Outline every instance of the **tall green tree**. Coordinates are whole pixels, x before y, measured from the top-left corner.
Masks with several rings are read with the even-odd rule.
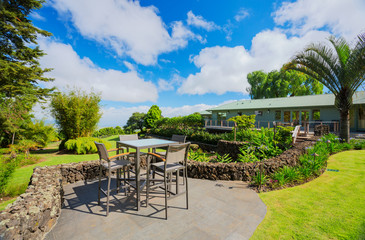
[[[2,0],[0,7],[0,92],[5,94],[5,97],[14,97],[18,96],[27,97],[27,101],[33,103],[48,96],[54,89],[43,88],[38,84],[41,82],[48,82],[53,79],[42,76],[46,73],[51,69],[41,69],[38,59],[45,54],[37,47],[37,36],[49,36],[52,34],[34,26],[32,22],[28,19],[28,15],[34,10],[42,7],[43,0]]]
[[[134,130],[138,130],[139,128],[142,132],[144,124],[144,119],[146,115],[146,113],[134,112],[130,118],[128,120],[124,128],[129,130],[132,132],[134,132]]]
[[[0,141],[4,147],[8,144],[14,144],[17,136],[21,133],[28,124],[31,123],[31,119],[32,115],[29,114],[30,109],[28,104],[24,100],[19,97],[7,98],[3,97],[0,103],[0,128],[3,130],[0,134]]]
[[[345,39],[341,37],[337,38],[332,35],[329,39],[329,46],[321,43],[312,43],[301,52],[294,56],[293,60],[286,67],[287,70],[295,70],[306,74],[324,84],[335,96],[335,105],[340,113],[340,137],[348,143],[350,134],[349,111],[353,104],[352,96],[365,80],[365,33],[361,33],[358,38],[352,49]]]
[[[96,129],[98,123],[101,117],[101,111],[99,103],[101,99],[99,95],[95,93],[87,93],[76,89],[69,92],[68,94],[64,93],[59,93],[53,96],[51,102],[51,112],[56,122],[59,127],[61,135],[65,137],[65,141],[69,139],[75,139],[79,137],[87,137],[91,135]]]
[[[0,133],[0,144],[4,146],[14,141],[17,135],[15,133],[22,130],[22,126],[24,126],[24,120],[30,120],[30,111],[36,102],[44,99],[50,95],[54,89],[44,88],[38,83],[52,81],[52,79],[44,77],[44,73],[50,71],[50,69],[41,69],[38,59],[45,54],[37,47],[37,36],[50,36],[51,34],[34,26],[28,18],[29,14],[34,10],[41,8],[44,1],[40,0],[1,0],[0,3],[0,98],[0,119],[6,119],[0,123],[2,130]]]
[[[160,119],[162,118],[161,113],[161,111],[157,105],[152,105],[148,112],[147,113],[144,119],[145,126],[148,128],[155,128],[156,126],[156,122]]]
[[[319,94],[323,93],[323,86],[321,83],[305,74],[294,71],[279,71],[275,70],[268,73],[261,71],[255,71],[247,75],[247,79],[250,87],[246,89],[249,93],[251,99],[273,98],[291,96],[299,96],[306,95]]]

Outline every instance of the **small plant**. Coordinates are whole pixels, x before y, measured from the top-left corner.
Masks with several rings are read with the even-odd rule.
[[[268,180],[268,176],[267,176],[263,173],[259,171],[255,174],[255,175],[253,179],[253,183],[257,186],[258,186],[259,190],[261,190],[261,187],[266,184],[267,180]]]
[[[232,162],[232,158],[228,155],[230,154],[219,155],[217,152],[216,154],[216,158],[218,162],[227,163],[228,163]]]
[[[241,147],[239,150],[241,152],[238,155],[237,161],[240,162],[255,162],[259,161],[255,154],[254,148],[250,147],[246,149],[246,148]]]
[[[205,154],[207,153],[203,153],[200,151],[196,151],[190,150],[189,153],[189,159],[194,161],[201,162],[209,162],[210,160],[210,158]]]
[[[272,175],[272,179],[277,181],[274,181],[280,186],[282,186],[286,184],[287,183],[287,179],[286,181],[285,176],[283,172],[282,171],[278,171],[276,172]]]
[[[80,137],[82,138],[72,139],[71,139],[66,142],[65,143],[65,148],[70,151],[72,151],[78,154],[82,154],[95,153],[97,152],[97,149],[95,145],[94,141],[101,143],[104,143],[107,149],[111,148],[111,144],[108,142],[102,139],[95,138],[89,137]]]
[[[364,142],[360,141],[356,142],[354,145],[354,149],[357,150],[361,150],[363,147],[364,146]]]

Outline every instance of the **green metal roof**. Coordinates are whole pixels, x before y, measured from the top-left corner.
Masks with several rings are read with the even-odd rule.
[[[208,111],[204,110],[200,112],[198,112],[202,115],[211,115],[212,113]]]
[[[334,102],[335,98],[333,94],[323,94],[321,95],[295,96],[296,97],[269,98],[267,99],[242,100],[222,105],[214,108],[208,109],[208,111],[235,110],[254,109],[286,108],[305,107],[313,107],[334,106]],[[365,104],[365,91],[359,91],[354,94],[353,101],[354,104]]]

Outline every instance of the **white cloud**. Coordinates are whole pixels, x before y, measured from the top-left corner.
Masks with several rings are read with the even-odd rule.
[[[102,111],[102,116],[98,125],[100,128],[114,126],[112,127],[119,126],[124,126],[131,115],[135,112],[142,112],[147,113],[150,107],[148,106],[136,106],[134,107],[115,107],[103,108]]]
[[[124,126],[131,115],[135,112],[140,112],[147,113],[150,107],[151,106],[143,105],[142,106],[124,107],[106,107],[102,108],[102,116],[98,125],[99,128],[106,127]],[[198,112],[218,106],[218,105],[196,104],[197,105],[186,105],[178,107],[160,107],[163,116],[166,117],[185,116],[193,113]],[[37,104],[33,109],[33,113],[36,119],[43,119],[46,123],[54,125],[55,121],[50,114],[48,104],[43,105],[47,107],[46,109],[42,109],[40,104]],[[225,101],[219,105],[229,103],[233,101]]]
[[[188,25],[194,26],[200,28],[202,28],[208,31],[211,31],[216,30],[221,28],[213,22],[205,20],[202,16],[197,16],[191,11],[190,10],[187,14],[188,17],[187,20]]]
[[[136,70],[135,66],[131,63],[127,61],[123,61],[124,65],[131,71],[135,71]]]
[[[234,19],[238,22],[239,22],[248,17],[249,15],[249,14],[248,10],[247,10],[243,8],[241,8],[235,16]]]
[[[115,107],[117,108],[112,107],[103,109],[103,115],[100,121],[99,126],[100,127],[117,126],[124,126],[131,115],[135,112],[142,112],[147,113],[150,107],[151,106],[138,106],[134,107]],[[168,117],[183,116],[191,114],[195,112],[199,112],[211,108],[218,106],[216,105],[198,104],[196,105],[186,105],[179,107],[160,107],[163,116]]]
[[[327,27],[335,34],[341,35],[345,37],[349,40],[353,40],[356,35],[365,30],[364,21],[365,23],[365,1],[361,0],[349,0],[345,1],[341,0],[299,0],[295,2],[284,2],[280,8],[275,12],[273,14],[276,24],[281,25],[287,24],[290,26],[292,33],[299,34],[304,34],[314,29],[320,29],[324,27]]]
[[[174,87],[171,83],[166,80],[162,79],[159,79],[158,82],[158,87],[159,91],[169,91],[174,89]]]
[[[63,17],[67,16],[79,32],[85,37],[96,41],[114,50],[119,56],[128,55],[137,62],[146,65],[156,64],[158,56],[162,53],[166,53],[186,46],[188,39],[197,38],[188,28],[183,28],[179,22],[172,25],[172,35],[170,35],[156,8],[152,6],[146,7],[142,7],[138,1],[118,0],[108,0],[104,1],[96,0],[52,0],[52,5],[58,12]]]
[[[284,2],[273,15],[277,27],[271,30],[264,30],[258,33],[252,40],[251,49],[247,49],[243,46],[229,47],[223,47],[217,46],[203,49],[198,55],[191,58],[193,62],[199,69],[197,73],[189,75],[178,90],[179,93],[194,94],[200,94],[211,93],[222,94],[230,91],[248,93],[244,90],[248,87],[247,78],[247,74],[253,71],[259,70],[270,71],[276,69],[280,69],[284,63],[288,62],[297,52],[302,50],[307,45],[312,42],[325,42],[330,34],[339,34],[351,40],[365,28],[364,24],[365,20],[365,1],[361,0],[352,0],[348,1],[336,0],[325,0],[321,1],[313,0],[299,0],[295,2]]]
[[[164,79],[159,79],[158,82],[158,87],[159,91],[167,91],[174,90],[175,88],[175,86],[181,85],[184,79],[179,75],[175,73],[171,78],[169,81],[168,81]]]
[[[223,94],[227,91],[237,91],[242,92],[243,85],[244,71],[242,67],[245,63],[250,63],[252,59],[242,45],[232,48],[215,46],[217,47],[205,48],[197,56],[193,57],[193,63],[201,70],[198,73],[189,75],[184,83],[178,90],[179,93],[199,94],[203,94],[211,92],[219,94]]]
[[[280,69],[284,63],[288,62],[293,55],[298,51],[302,49],[309,43],[313,41],[319,41],[325,39],[329,33],[318,31],[311,31],[301,37],[289,37],[280,29],[262,31],[253,38],[250,52],[242,46],[230,47],[225,47],[217,46],[203,49],[198,55],[191,58],[193,62],[200,70],[198,73],[189,75],[177,91],[182,94],[203,94],[210,93],[223,94],[227,92],[241,92],[247,94],[246,89],[249,85],[247,81],[247,74],[253,71],[259,70],[270,71],[276,69]]]
[[[38,13],[36,12],[31,12],[29,16],[32,18],[33,18],[40,21],[46,21],[46,19]]]
[[[166,117],[185,116],[191,114],[195,112],[198,112],[218,106],[217,105],[197,104],[195,105],[186,105],[179,107],[160,107],[163,116]]]
[[[52,72],[47,73],[47,76],[55,78],[54,82],[49,83],[50,86],[56,86],[61,90],[65,90],[67,86],[71,87],[75,86],[87,91],[91,89],[97,92],[102,92],[101,96],[103,100],[131,102],[132,103],[150,101],[156,101],[158,97],[157,88],[152,82],[143,80],[133,68],[134,67],[125,62],[130,71],[124,72],[116,70],[100,68],[96,65],[87,57],[82,58],[73,50],[72,46],[56,42],[48,41],[42,38],[39,42],[41,48],[48,54],[40,59],[41,67],[53,68]]]

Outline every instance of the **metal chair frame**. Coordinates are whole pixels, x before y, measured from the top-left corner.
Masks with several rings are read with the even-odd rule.
[[[127,160],[120,158],[130,155],[129,151],[124,153],[119,154],[109,157],[109,152],[114,151],[121,150],[123,149],[118,148],[107,150],[104,144],[96,142],[94,142],[98,150],[100,165],[99,179],[98,188],[98,205],[100,205],[100,193],[102,192],[107,198],[107,206],[106,217],[109,213],[109,204],[110,192],[115,191],[119,192],[121,188],[124,189],[126,196],[127,194],[127,188],[130,193],[130,169],[132,164]],[[101,184],[102,172],[103,168],[107,169],[107,179],[108,177],[107,193],[101,188]],[[117,177],[117,187],[114,189],[110,189],[112,172],[116,171]],[[123,168],[123,178],[121,178],[121,171]],[[121,181],[123,181],[125,185],[120,186]],[[126,173],[128,174],[128,178],[126,178]],[[106,164],[102,162],[106,160]]]
[[[166,158],[164,158],[158,154],[154,153],[148,153],[147,160],[147,178],[146,201],[146,205],[148,206],[149,191],[152,187],[150,183],[160,182],[160,184],[154,184],[152,188],[158,187],[162,185],[165,193],[165,218],[167,221],[167,207],[168,209],[167,200],[167,194],[174,194],[178,195],[179,178],[179,174],[180,170],[183,170],[183,175],[184,183],[186,188],[185,192],[186,198],[186,207],[188,210],[188,191],[187,170],[186,172],[188,154],[190,143],[186,143],[182,144],[175,144],[168,146],[166,154]],[[173,173],[176,173],[176,193],[172,193],[170,190],[173,180]],[[154,157],[161,160],[163,162],[157,162],[151,163],[151,158]],[[154,173],[158,174],[158,175],[163,177],[163,179],[156,179]],[[173,154],[183,154],[183,156],[177,156]],[[150,173],[151,169],[153,173],[151,178]]]

